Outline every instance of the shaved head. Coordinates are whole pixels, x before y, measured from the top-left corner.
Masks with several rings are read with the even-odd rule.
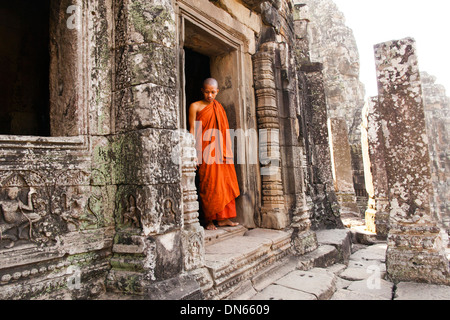
[[[203,87],[205,88],[207,86],[212,86],[218,88],[219,86],[218,81],[216,79],[212,78],[210,78],[206,79],[203,83]]]

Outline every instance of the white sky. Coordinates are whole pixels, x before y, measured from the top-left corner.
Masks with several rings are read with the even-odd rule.
[[[333,0],[345,15],[348,27],[352,28],[357,42],[361,61],[360,79],[366,85],[366,96],[372,96],[377,95],[377,90],[373,46],[378,43],[408,37],[414,37],[417,43],[417,49],[420,70],[425,71],[437,78],[436,82],[445,86],[447,95],[450,95],[450,0],[429,0],[425,1],[413,0]]]

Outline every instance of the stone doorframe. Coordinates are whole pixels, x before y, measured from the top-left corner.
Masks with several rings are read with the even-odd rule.
[[[259,162],[249,158],[255,155],[249,149],[257,144],[258,137],[253,134],[257,132],[255,105],[255,98],[253,86],[252,56],[255,50],[254,32],[250,29],[229,16],[226,12],[209,2],[199,1],[187,1],[180,0],[176,2],[177,25],[179,37],[179,70],[180,106],[179,129],[186,129],[187,118],[184,88],[185,88],[184,61],[184,46],[211,58],[211,76],[217,79],[221,90],[219,100],[226,110],[231,129],[236,130],[237,142],[234,149],[236,155],[243,155],[243,161],[235,164],[241,195],[236,201],[237,211],[243,214],[237,216],[240,223],[246,227],[251,228],[257,228],[261,198],[261,184]],[[227,70],[226,74],[223,70]]]

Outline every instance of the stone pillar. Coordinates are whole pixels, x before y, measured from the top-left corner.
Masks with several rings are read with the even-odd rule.
[[[363,121],[361,129],[366,187],[369,197],[368,207],[365,218],[367,227],[369,231],[376,233],[378,238],[386,240],[389,227],[389,215],[388,208],[389,202],[387,192],[387,181],[384,154],[383,134],[381,130],[380,116],[379,112],[378,97],[372,97],[367,102],[363,111]]]
[[[416,52],[415,40],[409,38],[382,43],[375,46],[375,57],[378,82],[380,119],[384,137],[385,159],[390,205],[390,227],[386,262],[388,277],[394,281],[412,281],[450,284],[449,263],[446,257],[439,228],[431,211],[430,200],[433,192],[431,180],[430,164],[421,83]]]
[[[254,68],[254,77],[257,102],[257,110],[258,128],[260,133],[259,150],[261,167],[262,185],[261,227],[271,229],[282,229],[288,226],[288,219],[283,189],[281,170],[280,137],[279,110],[277,103],[277,99],[274,67],[276,51],[278,45],[274,42],[268,42],[261,45],[260,50],[253,56]]]
[[[350,147],[348,139],[348,132],[345,119],[341,118],[330,118],[328,126],[330,141],[333,175],[335,189],[338,200],[341,206],[341,215],[343,218],[348,217],[359,217],[359,209],[357,205],[353,181],[353,176]]]
[[[115,214],[116,228],[111,264],[112,268],[105,283],[110,291],[144,296],[149,299],[178,299],[199,295],[200,289],[193,277],[185,277],[184,269],[186,256],[183,250],[186,242],[183,226],[185,218],[183,212],[182,167],[173,157],[173,151],[180,145],[178,101],[177,65],[178,49],[176,42],[176,23],[174,7],[169,0],[116,0],[114,4],[115,28],[113,105],[110,156],[113,160],[112,181],[117,185]],[[189,260],[188,269],[196,266]],[[179,287],[185,285],[184,290],[180,292]],[[153,15],[159,16],[156,22]]]
[[[327,108],[322,71],[323,66],[319,63],[310,63],[301,65],[300,71],[305,75],[305,88],[308,107],[304,108],[302,118],[304,118],[302,124],[306,132],[304,134],[306,140],[305,147],[309,156],[309,161],[315,176],[311,178],[310,185],[313,198],[314,210],[311,217],[314,229],[344,228],[340,216],[340,206],[336,196],[333,179],[328,129],[327,124],[328,115]]]
[[[196,154],[195,141],[194,137],[188,133],[182,133],[180,137],[181,156],[182,166],[182,178],[183,210],[183,220],[182,241],[184,256],[184,271],[190,271],[204,267],[204,256],[205,252],[204,245],[204,230],[200,225],[198,218],[199,205],[197,191],[195,183],[197,158]]]

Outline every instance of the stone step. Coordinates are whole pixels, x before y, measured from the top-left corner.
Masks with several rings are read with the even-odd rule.
[[[245,232],[243,235],[236,235],[222,241],[210,244],[205,247],[205,263],[212,277],[213,281],[214,297],[218,299],[225,299],[251,281],[259,277],[270,269],[290,253],[291,245],[291,234],[288,232],[260,229],[256,229]]]
[[[223,242],[223,241],[236,236],[242,236],[249,230],[242,226],[238,226],[236,227],[221,227],[216,230],[205,230],[205,245],[208,246],[219,242]]]

